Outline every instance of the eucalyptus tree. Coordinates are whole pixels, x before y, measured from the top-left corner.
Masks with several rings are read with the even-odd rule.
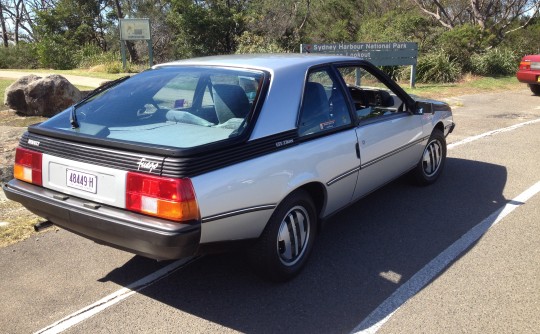
[[[540,8],[540,0],[412,0],[423,12],[437,20],[440,24],[449,29],[453,29],[466,24],[477,26],[480,30],[487,31],[496,37],[497,42],[502,41],[507,34],[525,28],[530,25],[539,14]]]

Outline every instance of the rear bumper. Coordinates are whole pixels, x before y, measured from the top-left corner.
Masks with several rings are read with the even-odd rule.
[[[201,222],[195,222],[188,224],[180,224],[111,207],[94,203],[17,180],[13,180],[3,186],[7,198],[21,203],[29,210],[38,215],[67,230],[100,243],[147,257],[160,260],[177,259],[195,255],[199,246],[201,230]]]
[[[540,84],[540,82],[538,82],[538,78],[540,75],[540,71],[536,70],[519,70],[516,74],[517,80],[523,83],[534,84]]]

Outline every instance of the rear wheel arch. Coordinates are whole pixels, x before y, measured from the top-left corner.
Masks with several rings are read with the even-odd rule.
[[[306,191],[312,199],[315,205],[317,217],[320,218],[323,209],[326,202],[327,193],[325,187],[321,183],[317,182],[311,182],[306,184],[305,184],[291,192],[292,193],[296,191],[301,190]]]

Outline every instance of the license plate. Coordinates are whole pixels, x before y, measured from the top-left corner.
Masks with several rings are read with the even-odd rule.
[[[533,69],[537,70],[540,69],[540,62],[532,62],[530,68]]]
[[[66,185],[69,187],[74,188],[88,192],[95,193],[97,192],[97,177],[94,175],[73,170],[67,169],[66,181]]]

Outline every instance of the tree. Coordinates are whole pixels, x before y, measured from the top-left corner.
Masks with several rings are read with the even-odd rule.
[[[3,5],[0,1],[0,27],[2,30],[2,36],[3,46],[7,48],[8,46],[8,37],[6,24],[4,16]]]
[[[6,20],[11,21],[13,26],[13,37],[12,39],[15,44],[18,44],[21,37],[27,41],[34,41],[33,22],[25,1],[21,0],[12,0],[11,2],[7,1],[0,2],[0,18],[2,26],[4,45],[6,38],[10,39],[7,33]],[[23,31],[23,35],[21,35],[21,30]]]
[[[129,41],[126,41],[125,44],[129,54],[132,62],[136,62],[138,59],[138,57],[133,45],[133,43]],[[120,0],[115,0],[113,1],[114,5],[114,9],[115,8],[118,19],[123,19],[124,17],[124,12],[123,14],[121,3],[120,5]]]
[[[453,29],[457,26],[467,23],[471,25],[475,25],[497,37],[497,42],[501,42],[507,34],[525,28],[531,23],[533,19],[539,15],[540,5],[540,0],[412,0],[422,11],[436,19],[440,24],[449,29]]]
[[[174,40],[176,56],[181,57],[202,56],[206,55],[229,54],[235,52],[237,44],[237,39],[245,30],[245,11],[248,0],[209,0],[205,1],[177,0],[173,0],[171,10],[168,16],[168,20],[175,38]]]
[[[270,44],[275,44],[280,48],[290,51],[297,51],[300,43],[304,41],[309,23],[309,19],[312,14],[312,4],[313,0],[254,0],[249,2],[246,12],[246,21],[247,29],[253,36],[252,40],[262,40]]]

